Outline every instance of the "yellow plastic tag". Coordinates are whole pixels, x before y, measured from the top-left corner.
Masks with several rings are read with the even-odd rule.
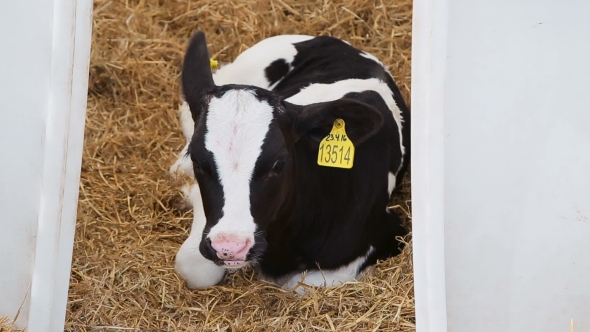
[[[210,59],[210,65],[211,69],[214,69],[218,67],[218,61],[213,59]]]
[[[344,120],[340,119],[335,119],[332,130],[320,143],[318,155],[318,165],[322,166],[342,168],[349,169],[353,167],[355,148],[352,142],[346,133]]]

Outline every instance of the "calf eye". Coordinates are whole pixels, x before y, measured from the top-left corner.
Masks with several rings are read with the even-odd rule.
[[[279,174],[282,170],[284,165],[284,161],[285,160],[279,159],[275,161],[271,170],[272,173]]]

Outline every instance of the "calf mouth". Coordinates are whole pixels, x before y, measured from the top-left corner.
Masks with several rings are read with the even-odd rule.
[[[241,260],[231,259],[224,260],[216,257],[216,258],[212,260],[215,264],[224,268],[231,270],[236,270],[244,267],[251,266],[255,266],[258,264],[259,260],[263,253],[260,252],[260,248],[253,248],[248,254],[246,258]]]
[[[266,241],[261,236],[255,240],[254,244],[244,258],[240,257],[242,259],[237,259],[230,255],[231,256],[223,257],[227,259],[220,258],[210,245],[206,245],[211,242],[202,242],[199,249],[202,255],[207,259],[219,266],[229,270],[235,270],[250,266],[256,266],[266,251],[267,247]]]
[[[250,261],[246,260],[236,260],[232,261],[228,260],[224,261],[225,260],[221,260],[217,262],[216,263],[216,264],[223,267],[227,269],[239,269],[247,266],[250,265]]]

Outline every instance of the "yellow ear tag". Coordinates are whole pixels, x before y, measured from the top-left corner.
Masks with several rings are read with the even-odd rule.
[[[210,59],[210,65],[211,69],[214,69],[218,67],[218,61],[213,59]]]
[[[352,142],[346,133],[344,120],[340,119],[335,119],[331,132],[320,142],[318,157],[318,165],[322,166],[342,168],[349,169],[353,167],[355,148]]]

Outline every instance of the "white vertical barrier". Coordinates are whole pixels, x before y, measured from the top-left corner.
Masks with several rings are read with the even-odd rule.
[[[435,331],[521,332],[590,331],[590,59],[590,1],[510,0],[471,0],[439,1],[417,0],[414,7],[413,108],[413,151],[412,169],[415,278],[418,332]]]
[[[0,147],[2,155],[0,178],[0,314],[13,318],[19,313],[17,328],[27,327],[28,332],[63,331],[75,227],[86,108],[91,35],[92,0],[29,0],[5,3],[0,14],[0,36],[4,43],[0,57]]]
[[[445,284],[444,223],[444,113],[441,106],[444,102],[444,90],[447,30],[447,0],[415,0],[413,12],[412,75],[412,129],[412,158],[411,162],[412,190],[412,214],[415,297],[417,331],[444,332],[447,326]]]

